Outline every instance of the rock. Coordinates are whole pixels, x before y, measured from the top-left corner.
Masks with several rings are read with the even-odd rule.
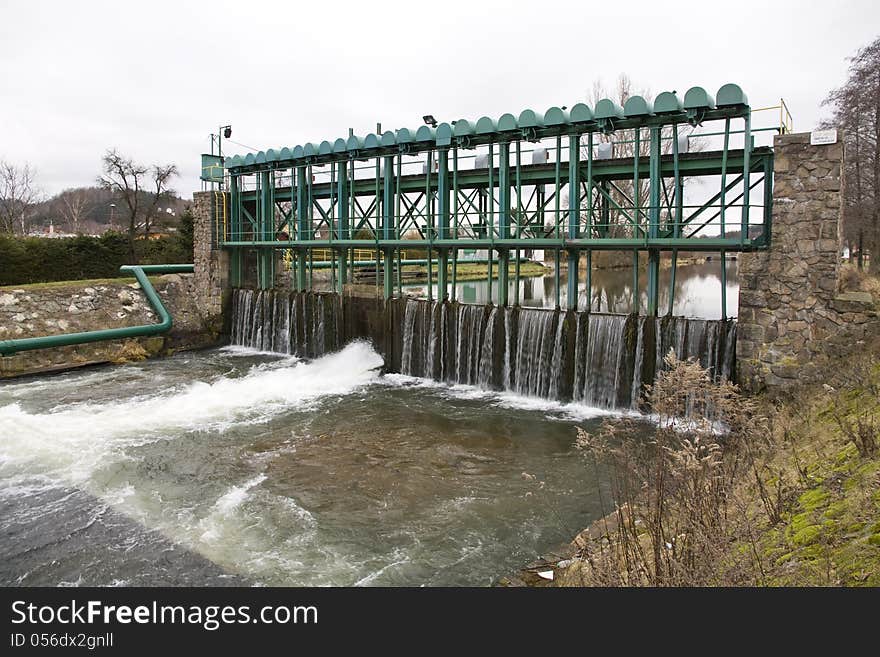
[[[830,307],[839,312],[863,312],[874,309],[874,301],[872,295],[867,292],[852,291],[840,294],[834,297]]]
[[[26,320],[26,315],[23,313],[18,313],[12,317],[13,321],[17,323],[20,323]]]
[[[17,300],[15,296],[11,294],[0,294],[0,306],[6,306],[13,305],[17,304]]]

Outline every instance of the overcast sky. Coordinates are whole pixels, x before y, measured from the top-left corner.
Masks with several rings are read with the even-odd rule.
[[[628,73],[636,87],[656,92],[701,85],[713,92],[727,81],[741,84],[754,107],[776,104],[784,96],[793,114],[796,130],[809,130],[828,112],[819,106],[829,90],[845,81],[847,56],[880,35],[880,4],[876,0],[827,2],[612,2],[506,1],[362,2],[154,1],[137,3],[0,0],[0,159],[35,165],[42,190],[52,194],[69,187],[92,184],[99,172],[102,152],[112,146],[144,163],[176,163],[182,174],[175,187],[187,199],[199,186],[199,154],[209,149],[208,135],[221,124],[232,123],[235,142],[262,149],[346,136],[350,126],[360,135],[374,130],[378,121],[387,129],[420,125],[422,114],[431,113],[441,121],[572,104],[585,100],[596,78],[611,86],[620,73]],[[225,154],[248,152],[246,148],[230,144]]]

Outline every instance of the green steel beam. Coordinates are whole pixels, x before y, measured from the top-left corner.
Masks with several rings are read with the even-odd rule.
[[[680,175],[693,176],[719,175],[722,168],[723,153],[719,151],[679,154]],[[626,158],[592,160],[593,179],[622,180],[632,180],[634,171],[633,160]],[[556,179],[555,164],[534,164],[521,166],[521,183],[525,185],[554,184]],[[497,188],[497,177],[491,169],[486,169],[458,171],[458,189],[486,189],[491,182]],[[742,150],[729,150],[726,163],[727,169],[742,168],[748,158],[753,169],[758,165],[754,162],[772,156],[772,148],[762,147],[753,149],[747,159]],[[401,177],[401,193],[423,192],[425,188],[425,174],[408,174]],[[375,196],[375,183],[372,178],[359,178],[352,185],[354,196]],[[672,153],[661,156],[660,168],[662,177],[673,177],[675,165]],[[328,181],[313,184],[313,194],[315,199],[329,199],[331,186]],[[291,187],[280,186],[275,191],[276,198],[281,201],[291,200]],[[650,172],[650,163],[641,157],[638,167],[639,177],[648,176]],[[257,199],[256,190],[241,191],[242,201]],[[560,185],[567,184],[570,174],[570,167],[560,170]],[[582,160],[578,175],[583,176],[587,171]]]
[[[497,240],[480,239],[434,240],[433,247],[441,248],[485,249],[495,247],[538,249],[646,250],[656,248],[665,251],[676,249],[687,251],[711,251],[723,249],[735,252],[745,252],[759,250],[767,247],[763,239],[747,239],[741,243],[739,238],[671,238],[663,237],[654,239],[646,237],[642,238],[581,238],[574,240],[558,239],[521,239]],[[333,242],[326,240],[314,240],[306,244],[288,241],[251,241],[229,242],[224,245],[230,248],[253,247],[268,247],[306,252],[312,249],[346,248],[375,249],[375,240],[341,240]],[[425,249],[427,242],[418,240],[391,240],[379,242],[379,247]]]

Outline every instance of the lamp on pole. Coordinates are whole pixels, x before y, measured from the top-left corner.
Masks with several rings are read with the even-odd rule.
[[[226,125],[218,127],[218,156],[222,157],[222,138],[225,137],[228,139],[231,137],[232,132],[231,125]]]
[[[225,136],[228,140],[231,136],[232,132],[231,125],[223,125],[218,128],[218,132],[215,136],[214,132],[210,135],[211,141],[211,156],[214,152],[214,144],[216,139],[218,150],[217,154],[220,159],[221,166],[223,162],[222,155],[222,140]],[[218,183],[220,188],[218,189],[223,190],[223,183],[222,181]],[[213,190],[214,183],[212,180],[211,185]]]
[[[114,230],[113,214],[114,208],[115,210],[116,204],[114,203],[110,203],[109,210],[110,226],[110,230]]]

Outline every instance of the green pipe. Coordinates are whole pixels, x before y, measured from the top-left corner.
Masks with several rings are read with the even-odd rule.
[[[120,267],[120,272],[132,274],[138,282],[151,305],[160,318],[160,322],[155,324],[55,335],[0,341],[0,355],[7,356],[23,351],[82,344],[92,342],[156,335],[168,332],[172,326],[172,319],[148,278],[148,274],[183,273],[193,273],[195,267],[191,264],[178,264],[174,265],[159,265],[125,266]]]

